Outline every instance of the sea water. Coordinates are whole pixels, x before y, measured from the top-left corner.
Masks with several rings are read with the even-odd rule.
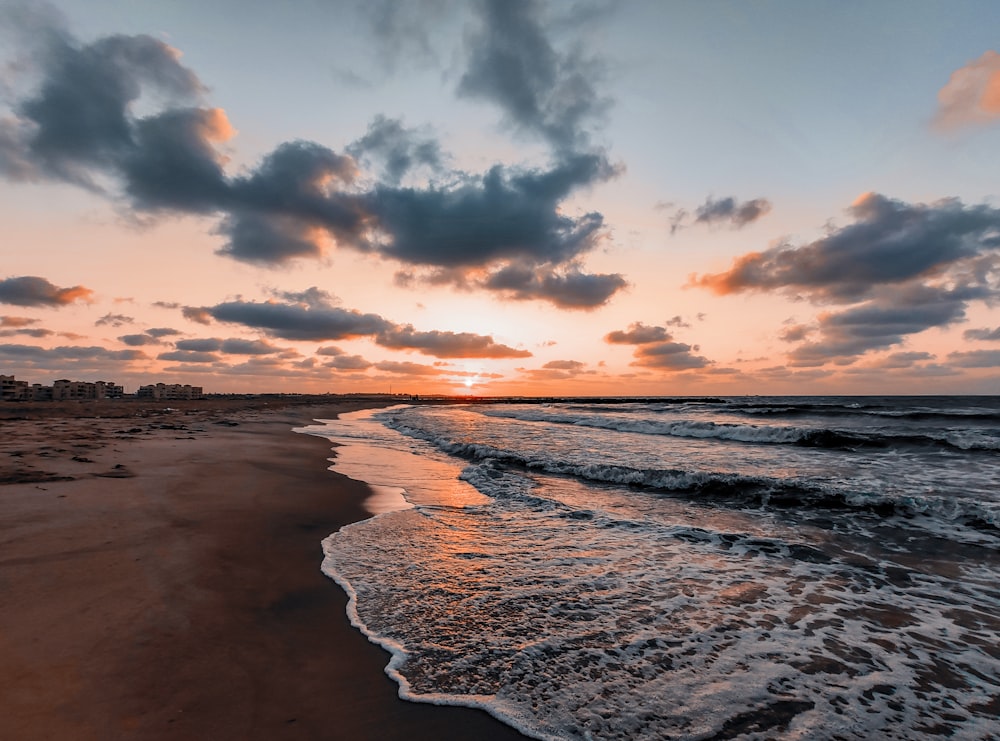
[[[755,398],[620,400],[410,406],[358,413],[302,429],[337,442],[335,469],[397,493],[397,506],[383,506],[380,515],[344,528],[326,539],[323,569],[349,592],[351,621],[394,656],[387,670],[408,700],[477,706],[533,737],[544,739],[831,739],[998,738],[1000,727],[1000,399],[976,397]]]

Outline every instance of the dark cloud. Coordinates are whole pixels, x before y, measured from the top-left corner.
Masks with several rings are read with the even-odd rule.
[[[227,204],[229,187],[222,168],[225,159],[214,149],[213,142],[228,140],[234,133],[222,109],[185,108],[172,110],[134,122],[132,147],[122,156],[120,165],[126,190],[136,207],[150,210],[167,209],[196,213],[211,213]]]
[[[317,349],[315,354],[317,355],[334,357],[344,355],[345,351],[339,347],[333,346],[324,346]]]
[[[26,336],[38,339],[47,337],[56,334],[51,330],[40,328],[27,328],[0,330],[0,337]]]
[[[218,230],[229,240],[218,252],[242,261],[267,265],[284,263],[295,258],[321,256],[325,251],[325,241],[330,238],[345,246],[362,246],[369,216],[364,211],[358,197],[341,189],[357,175],[353,158],[340,155],[314,142],[296,141],[282,144],[266,156],[258,167],[250,175],[232,180],[226,214]]]
[[[360,355],[340,355],[323,364],[324,367],[332,368],[338,370],[366,370],[374,365]]]
[[[466,46],[467,66],[459,82],[459,95],[485,99],[497,104],[510,122],[522,130],[542,136],[559,152],[578,151],[588,145],[587,126],[599,121],[611,103],[598,93],[594,83],[604,76],[604,66],[600,60],[585,55],[579,47],[563,52],[555,48],[542,16],[544,7],[533,0],[485,0],[482,4],[481,24],[468,38]]]
[[[63,288],[58,287],[43,278],[35,276],[9,277],[0,281],[0,303],[22,306],[53,307],[65,306],[76,301],[89,301],[93,295],[93,291],[82,286]]]
[[[870,192],[858,199],[849,210],[855,221],[844,227],[831,230],[826,236],[809,244],[797,247],[785,244],[738,258],[729,272],[696,278],[693,283],[722,294],[750,291],[779,290],[803,294],[814,300],[852,302],[869,297],[875,287],[940,276],[944,271],[973,272],[960,278],[966,282],[980,280],[981,272],[995,269],[996,251],[1000,246],[1000,210],[985,205],[965,206],[957,199],[947,199],[931,204],[909,204]],[[975,258],[986,257],[986,263],[975,264]]]
[[[368,198],[367,210],[376,216],[379,228],[387,234],[378,247],[382,254],[405,263],[443,267],[481,267],[498,260],[525,260],[532,264],[565,263],[592,249],[602,233],[603,217],[597,213],[588,213],[575,218],[561,213],[559,203],[578,187],[612,177],[616,170],[604,159],[595,155],[578,155],[548,170],[511,171],[497,165],[480,177],[468,177],[455,187],[422,189],[378,187]]]
[[[554,361],[550,361],[542,365],[543,369],[552,370],[574,371],[575,372],[582,371],[585,367],[586,364],[580,361],[570,360],[558,360]]]
[[[533,354],[526,350],[520,350],[495,342],[491,336],[480,335],[466,332],[458,333],[447,331],[417,331],[410,325],[402,325],[380,332],[375,338],[376,344],[393,349],[415,350],[421,353],[440,358],[518,358],[529,357]]]
[[[182,315],[187,319],[196,323],[207,325],[211,324],[211,315],[207,307],[198,307],[186,306],[182,308]]]
[[[9,327],[20,328],[29,326],[35,324],[40,323],[40,319],[6,315],[0,315],[0,327]]]
[[[148,36],[108,36],[87,45],[56,31],[41,52],[41,84],[15,105],[0,134],[0,162],[9,177],[24,178],[27,166],[40,175],[100,190],[140,214],[168,212],[217,215],[216,232],[226,239],[218,253],[242,261],[273,268],[296,259],[321,259],[331,245],[368,252],[415,267],[435,270],[442,283],[486,290],[510,277],[502,273],[515,264],[527,279],[496,289],[515,298],[545,300],[565,308],[599,307],[626,284],[620,275],[588,275],[579,267],[581,257],[593,249],[605,233],[600,213],[569,214],[562,204],[574,192],[616,176],[619,171],[600,150],[585,147],[584,122],[592,121],[603,106],[592,86],[594,66],[577,55],[554,51],[534,2],[484,3],[483,43],[470,46],[469,67],[459,86],[464,93],[496,100],[519,125],[540,132],[554,147],[553,164],[543,169],[492,167],[485,174],[442,173],[440,145],[390,119],[380,116],[345,155],[311,141],[281,143],[255,167],[237,176],[227,177],[218,147],[233,131],[221,109],[196,106],[205,90],[195,74],[178,62],[178,52]],[[425,188],[401,187],[398,180],[420,164],[443,176]],[[355,157],[383,162],[386,182],[361,184]],[[135,116],[139,99],[155,110],[145,117]],[[207,317],[186,306],[186,318],[203,323]],[[381,10],[376,16],[398,18],[400,10]]]
[[[182,334],[180,331],[172,328],[162,328],[151,328],[146,330],[146,334],[158,338]]]
[[[1000,350],[974,350],[976,351],[958,352],[953,352],[948,355],[949,364],[956,366],[966,368],[1000,368]]]
[[[517,368],[518,371],[536,381],[557,381],[577,378],[581,375],[595,375],[597,371],[586,370],[584,362],[565,360],[563,361],[551,361],[543,365],[542,368],[535,369]]]
[[[95,326],[110,326],[115,328],[134,323],[134,318],[132,317],[120,314],[107,313],[95,321]]]
[[[99,346],[62,346],[47,348],[29,345],[0,344],[0,357],[36,361],[130,361],[148,358],[142,351],[134,350],[111,351]]]
[[[707,368],[712,365],[712,361],[694,354],[699,347],[675,341],[665,327],[645,325],[639,321],[631,324],[627,330],[616,330],[605,335],[605,341],[611,344],[622,344],[635,345],[633,366],[673,371]]]
[[[818,323],[819,340],[798,345],[789,355],[790,363],[796,366],[815,366],[830,362],[844,364],[852,362],[859,356],[870,351],[883,349],[902,343],[907,336],[934,327],[944,327],[964,320],[966,303],[974,298],[986,298],[985,292],[975,289],[960,289],[950,290],[916,284],[884,291],[872,300],[842,311],[821,314]]]
[[[181,308],[181,304],[175,302],[171,302],[157,301],[152,303],[151,305],[159,308],[172,309],[176,309]]]
[[[628,330],[618,330],[608,333],[604,338],[606,342],[613,344],[621,344],[638,345],[661,342],[671,339],[671,335],[664,327],[645,325],[641,322],[636,322],[629,325]]]
[[[134,36],[112,35],[81,46],[66,34],[51,33],[42,59],[44,80],[36,94],[21,102],[17,112],[30,127],[24,146],[29,159],[46,175],[95,188],[90,168],[102,169],[127,157],[136,147],[129,115],[130,106],[146,91],[177,100],[196,98],[204,89],[194,74],[178,62],[179,54],[161,41],[145,35]]]
[[[758,220],[770,212],[772,205],[767,199],[758,198],[740,203],[733,197],[714,199],[709,196],[704,204],[696,209],[694,223],[699,224],[704,224],[712,226],[727,226],[735,229],[739,229]]]
[[[827,236],[799,248],[785,244],[738,258],[729,272],[695,278],[693,283],[723,294],[750,291],[781,291],[819,303],[853,304],[847,309],[822,314],[815,329],[820,336],[793,349],[788,358],[794,366],[814,366],[829,362],[848,365],[863,354],[900,344],[909,336],[934,327],[946,327],[964,319],[970,301],[990,301],[1000,296],[1000,210],[985,205],[967,206],[957,199],[947,199],[931,204],[908,204],[869,192],[857,200],[849,210],[855,221],[844,227],[828,229]],[[807,327],[786,330],[785,338],[795,342],[806,337]]]
[[[216,363],[221,360],[220,356],[213,352],[207,351],[189,350],[179,349],[177,350],[161,353],[157,355],[157,359],[186,363]]]
[[[985,328],[971,329],[967,330],[963,333],[963,337],[967,340],[990,341],[1000,341],[1000,327],[993,329]]]
[[[157,338],[147,333],[140,334],[130,334],[117,337],[120,342],[131,347],[137,347],[151,345],[159,345],[163,343]]]
[[[360,161],[374,160],[381,163],[385,180],[394,184],[398,183],[407,173],[420,166],[436,171],[441,169],[444,156],[438,141],[428,136],[421,136],[414,130],[405,128],[400,120],[390,119],[378,114],[371,123],[365,135],[347,147],[347,152]]]
[[[393,328],[392,324],[380,316],[329,306],[322,307],[284,304],[233,301],[206,308],[206,312],[217,321],[240,324],[267,332],[271,336],[292,340],[336,340],[374,335]]]
[[[225,354],[244,355],[268,355],[281,352],[281,348],[260,340],[251,340],[236,338],[224,339],[214,338],[178,340],[175,344],[176,350],[206,353],[220,352]]]
[[[533,269],[518,265],[509,265],[489,275],[481,284],[488,289],[500,292],[507,297],[516,300],[545,300],[561,308],[590,310],[604,305],[620,290],[629,285],[621,274],[587,274],[575,269],[561,274],[544,268]]]
[[[665,326],[670,326],[682,328],[691,328],[691,324],[683,319],[680,315],[676,315],[665,322]],[[699,314],[699,320],[701,317]]]
[[[783,341],[792,343],[796,342],[800,342],[806,338],[815,328],[802,324],[793,324],[788,326],[779,333],[779,338]]]
[[[663,370],[678,371],[705,368],[711,365],[711,361],[694,353],[698,348],[685,343],[667,341],[665,342],[639,345],[636,349],[634,355],[636,359],[632,365]]]
[[[910,369],[920,363],[934,359],[934,355],[930,353],[921,351],[912,351],[893,353],[874,365],[873,368],[884,369]]]

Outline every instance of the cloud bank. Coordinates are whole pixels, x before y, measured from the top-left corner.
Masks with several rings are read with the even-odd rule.
[[[36,276],[20,276],[0,280],[0,303],[30,307],[61,307],[79,301],[87,302],[93,297],[93,291],[82,286],[77,286],[62,288],[55,285],[44,278]]]
[[[785,331],[785,339],[798,340],[814,329],[821,339],[803,343],[789,354],[793,365],[819,365],[829,360],[848,364],[864,353],[901,344],[907,337],[933,327],[946,327],[964,320],[970,301],[989,301],[1000,297],[1000,210],[985,205],[967,206],[957,199],[945,199],[929,204],[910,204],[875,193],[866,193],[847,210],[854,221],[846,226],[829,229],[825,237],[797,247],[785,242],[762,252],[749,253],[736,259],[729,272],[693,277],[691,284],[722,294],[749,292],[779,292],[820,304],[852,305],[846,309],[822,313],[815,328],[797,327]]]
[[[412,276],[526,300],[542,300],[567,309],[590,309],[604,304],[627,283],[619,274],[589,275],[580,262],[605,236],[604,218],[598,211],[571,215],[563,205],[572,194],[616,176],[619,171],[600,149],[590,146],[587,125],[595,122],[607,104],[594,87],[601,64],[576,52],[560,52],[552,44],[538,4],[521,0],[477,4],[481,22],[467,46],[458,94],[497,103],[512,127],[536,134],[551,146],[552,162],[546,167],[496,165],[479,174],[444,169],[446,158],[438,142],[382,115],[375,117],[366,134],[340,154],[319,143],[299,140],[280,143],[248,172],[230,176],[220,145],[235,135],[223,110],[204,105],[207,89],[175,49],[148,35],[110,35],[88,43],[78,41],[49,14],[26,11],[18,16],[22,34],[33,39],[39,83],[16,99],[0,121],[0,174],[12,180],[58,180],[101,193],[141,215],[196,214],[217,216],[216,232],[224,240],[217,254],[263,267],[277,267],[295,260],[321,259],[333,246],[374,254],[416,269]],[[434,177],[421,185],[400,185],[404,178],[420,168]],[[381,178],[360,177],[362,164],[378,166]]]

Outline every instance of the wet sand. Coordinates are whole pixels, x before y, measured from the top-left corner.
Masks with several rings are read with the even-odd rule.
[[[350,626],[345,616],[346,594],[320,571],[322,537],[363,516],[368,487],[324,469],[331,454],[327,440],[290,432],[293,427],[373,403],[337,400],[293,401],[232,401],[39,405],[0,404],[0,720],[0,738],[21,739],[511,739],[524,737],[480,711],[403,702],[383,670],[389,656]]]

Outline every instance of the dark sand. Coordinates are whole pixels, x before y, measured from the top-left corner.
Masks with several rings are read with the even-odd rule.
[[[314,406],[281,402],[106,403],[73,406],[0,404],[0,739],[511,739],[524,737],[480,711],[399,701],[396,685],[382,672],[389,656],[347,623],[345,593],[320,572],[322,537],[367,515],[360,505],[369,492],[366,486],[326,470],[329,442],[289,430],[366,404],[333,400]]]

